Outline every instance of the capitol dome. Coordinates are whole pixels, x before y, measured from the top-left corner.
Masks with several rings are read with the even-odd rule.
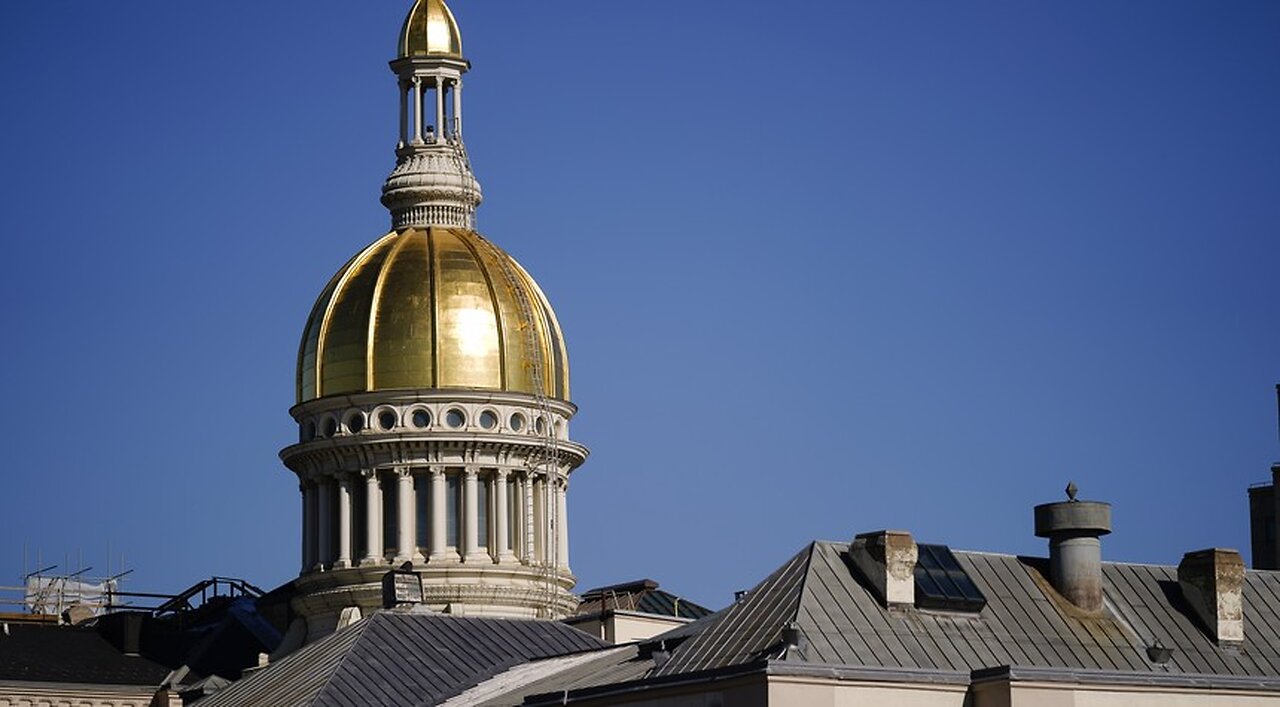
[[[550,305],[536,283],[513,258],[472,230],[429,226],[395,230],[362,250],[337,272],[319,296],[305,326],[298,359],[297,400],[301,403],[331,395],[406,389],[470,389],[520,393],[567,401],[569,397],[567,356],[562,333]]]

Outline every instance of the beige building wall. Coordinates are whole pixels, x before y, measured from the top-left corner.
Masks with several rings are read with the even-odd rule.
[[[648,614],[616,611],[612,611],[603,617],[598,615],[587,620],[566,622],[576,628],[615,645],[648,639],[683,625],[689,621],[672,617],[665,617]]]
[[[772,676],[768,683],[768,707],[966,707],[967,685],[922,685],[836,681],[807,678]]]
[[[49,683],[0,682],[0,707],[151,707],[157,688],[107,685],[84,685]]]
[[[1158,688],[1040,684],[1032,683],[1023,684],[989,683],[975,686],[973,707],[1280,707],[1280,694],[1230,690],[1182,690]]]
[[[603,707],[607,705],[625,705],[637,707],[768,707],[768,686],[763,676],[755,675],[716,683],[713,690],[709,684],[675,687],[667,689],[653,689],[631,695],[623,694],[607,695],[595,700],[575,703]]]

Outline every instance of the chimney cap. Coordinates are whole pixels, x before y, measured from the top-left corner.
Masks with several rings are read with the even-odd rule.
[[[1038,537],[1050,538],[1060,535],[1088,535],[1099,536],[1109,534],[1112,530],[1111,505],[1105,502],[1077,500],[1072,492],[1078,490],[1073,482],[1068,488],[1069,500],[1065,501],[1038,505],[1034,507],[1035,533]]]

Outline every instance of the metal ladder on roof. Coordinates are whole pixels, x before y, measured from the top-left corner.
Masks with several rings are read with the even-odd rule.
[[[535,518],[522,512],[525,546],[537,549],[536,534],[543,531],[542,557],[537,566],[542,598],[539,614],[541,618],[554,618],[553,604],[556,598],[559,561],[559,547],[558,538],[561,522],[554,486],[560,482],[559,463],[558,431],[547,393],[554,381],[548,378],[547,366],[534,322],[546,320],[540,304],[536,309],[529,296],[528,287],[522,286],[522,274],[509,256],[495,245],[477,233],[477,240],[498,264],[506,288],[519,307],[521,331],[538,417],[533,423],[535,433],[541,436],[541,448],[530,456],[526,463],[526,473],[535,480],[541,465],[542,483],[541,503],[546,523],[538,529]],[[455,136],[453,143],[453,156],[458,169],[464,176],[471,170],[461,136]],[[544,327],[550,330],[550,321],[545,321]],[[529,488],[532,493],[537,484],[531,483]],[[548,336],[548,346],[555,345]]]

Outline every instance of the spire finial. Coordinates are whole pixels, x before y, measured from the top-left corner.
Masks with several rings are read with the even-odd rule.
[[[1074,481],[1070,481],[1065,490],[1070,502],[1077,502],[1078,487]]]

